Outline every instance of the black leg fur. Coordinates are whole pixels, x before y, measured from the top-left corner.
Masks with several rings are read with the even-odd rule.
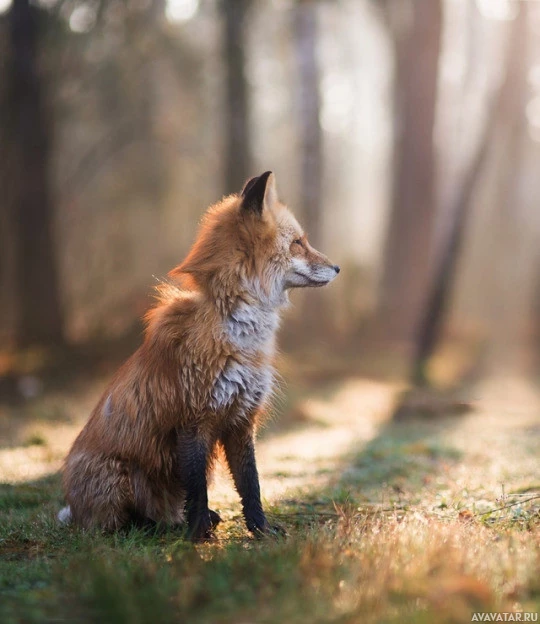
[[[268,522],[263,511],[261,502],[259,481],[255,457],[253,432],[251,428],[244,430],[232,430],[222,437],[221,441],[225,451],[226,458],[238,492],[242,501],[244,516],[248,530],[252,532],[257,538],[267,534],[285,534],[284,530],[278,526],[271,526]]]
[[[186,504],[185,508],[188,528],[188,535],[192,540],[209,539],[215,526],[219,523],[220,519],[219,515],[208,508],[207,485],[206,473],[207,471],[209,451],[195,429],[191,431],[179,431],[178,436],[178,447],[177,464],[178,476],[181,486],[186,492]]]

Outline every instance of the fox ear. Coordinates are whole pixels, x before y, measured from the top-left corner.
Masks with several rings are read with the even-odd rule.
[[[272,172],[268,171],[259,176],[252,178],[246,182],[241,194],[242,200],[242,209],[251,212],[261,215],[265,207],[267,208],[277,201],[277,194],[275,182],[275,177]]]
[[[245,197],[247,193],[251,190],[253,186],[259,178],[259,176],[255,176],[246,181],[243,188],[241,192],[241,197]]]

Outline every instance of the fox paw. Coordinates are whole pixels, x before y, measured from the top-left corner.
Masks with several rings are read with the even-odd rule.
[[[220,516],[216,511],[209,509],[209,512],[211,524],[212,529],[215,529],[220,522],[222,522],[222,520]]]
[[[263,526],[248,527],[250,531],[256,539],[276,538],[275,539],[287,537],[288,535],[287,531],[279,525],[272,525],[266,522]]]
[[[207,512],[198,517],[193,525],[188,527],[188,537],[193,541],[204,541],[212,539],[214,536],[214,530],[221,521],[221,518],[217,512],[209,509]]]

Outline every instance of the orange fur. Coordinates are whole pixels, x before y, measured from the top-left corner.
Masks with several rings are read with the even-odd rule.
[[[208,472],[223,435],[231,431],[251,430],[267,399],[271,383],[274,340],[279,308],[287,301],[287,289],[295,286],[323,284],[314,276],[326,275],[332,266],[326,258],[311,248],[299,226],[286,207],[277,200],[271,176],[260,212],[246,209],[244,196],[232,195],[209,209],[204,218],[196,241],[184,261],[170,273],[171,283],[159,285],[156,305],[146,314],[146,330],[143,344],[115,375],[71,449],[65,463],[64,486],[72,519],[81,526],[115,530],[125,525],[133,514],[156,522],[179,523],[184,519],[186,492],[179,469],[178,436],[182,430],[193,430],[209,453]],[[313,271],[299,284],[304,267]]]

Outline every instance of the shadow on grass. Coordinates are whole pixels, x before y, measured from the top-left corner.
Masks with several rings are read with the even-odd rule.
[[[455,411],[448,415],[442,407],[435,412],[411,409],[405,417],[399,416],[383,424],[374,438],[361,446],[351,446],[340,462],[337,470],[327,473],[325,487],[304,492],[301,499],[284,500],[269,513],[291,533],[290,539],[259,543],[249,538],[235,518],[233,529],[223,531],[216,543],[194,545],[184,541],[176,531],[154,536],[135,529],[129,533],[106,536],[58,526],[54,518],[63,501],[58,475],[14,486],[0,485],[0,622],[5,623],[61,621],[98,623],[217,622],[412,622],[436,621],[432,613],[414,616],[415,595],[400,594],[386,619],[370,620],[368,612],[342,618],[337,607],[341,589],[356,582],[344,554],[350,542],[340,532],[335,504],[361,511],[379,507],[400,509],[420,503],[428,490],[432,497],[459,460],[461,454],[443,441],[457,423]],[[277,436],[290,430],[314,426],[309,420],[293,419],[285,429],[271,431],[270,436]],[[366,563],[357,568],[363,572],[376,565],[368,553]],[[367,600],[361,605],[380,612],[381,606]],[[383,599],[392,601],[390,586]],[[439,498],[436,504],[445,505],[444,498]]]
[[[57,526],[54,517],[62,502],[59,476],[14,486],[0,485],[0,621],[4,624],[62,621],[107,624],[148,624],[176,622],[215,623],[259,622],[336,623],[376,622],[401,623],[456,622],[478,602],[478,610],[496,610],[488,587],[470,576],[449,576],[416,545],[409,553],[401,542],[393,542],[395,533],[384,534],[386,522],[395,528],[395,520],[378,515],[376,532],[351,534],[333,504],[365,509],[375,504],[406,506],[420,501],[426,490],[436,490],[439,476],[451,471],[459,459],[459,452],[443,443],[447,433],[457,424],[455,416],[441,416],[436,419],[413,417],[383,424],[376,437],[360,448],[351,447],[336,471],[328,474],[328,485],[297,500],[285,501],[271,512],[289,529],[290,539],[258,543],[243,533],[222,533],[215,543],[193,545],[173,531],[155,536],[136,529],[125,534],[103,535]],[[464,603],[457,618],[455,614],[456,597]],[[410,571],[410,561],[421,561],[420,568]],[[449,605],[437,603],[447,591]],[[439,526],[439,540],[450,538]],[[446,589],[444,583],[458,583],[457,589]],[[454,565],[457,571],[463,566],[458,556]],[[429,526],[420,529],[429,535]]]
[[[302,492],[299,498],[293,498],[283,501],[276,517],[282,520],[289,519],[297,526],[324,521],[333,515],[338,518],[339,513],[327,514],[337,506],[359,513],[373,513],[407,508],[423,502],[427,495],[439,507],[446,507],[447,503],[444,493],[449,475],[461,457],[461,451],[444,443],[445,434],[453,429],[456,423],[456,416],[442,416],[437,419],[429,420],[419,417],[411,417],[404,422],[390,420],[382,426],[376,436],[360,448],[352,448],[343,456],[338,469],[328,475],[327,485],[321,489]]]

